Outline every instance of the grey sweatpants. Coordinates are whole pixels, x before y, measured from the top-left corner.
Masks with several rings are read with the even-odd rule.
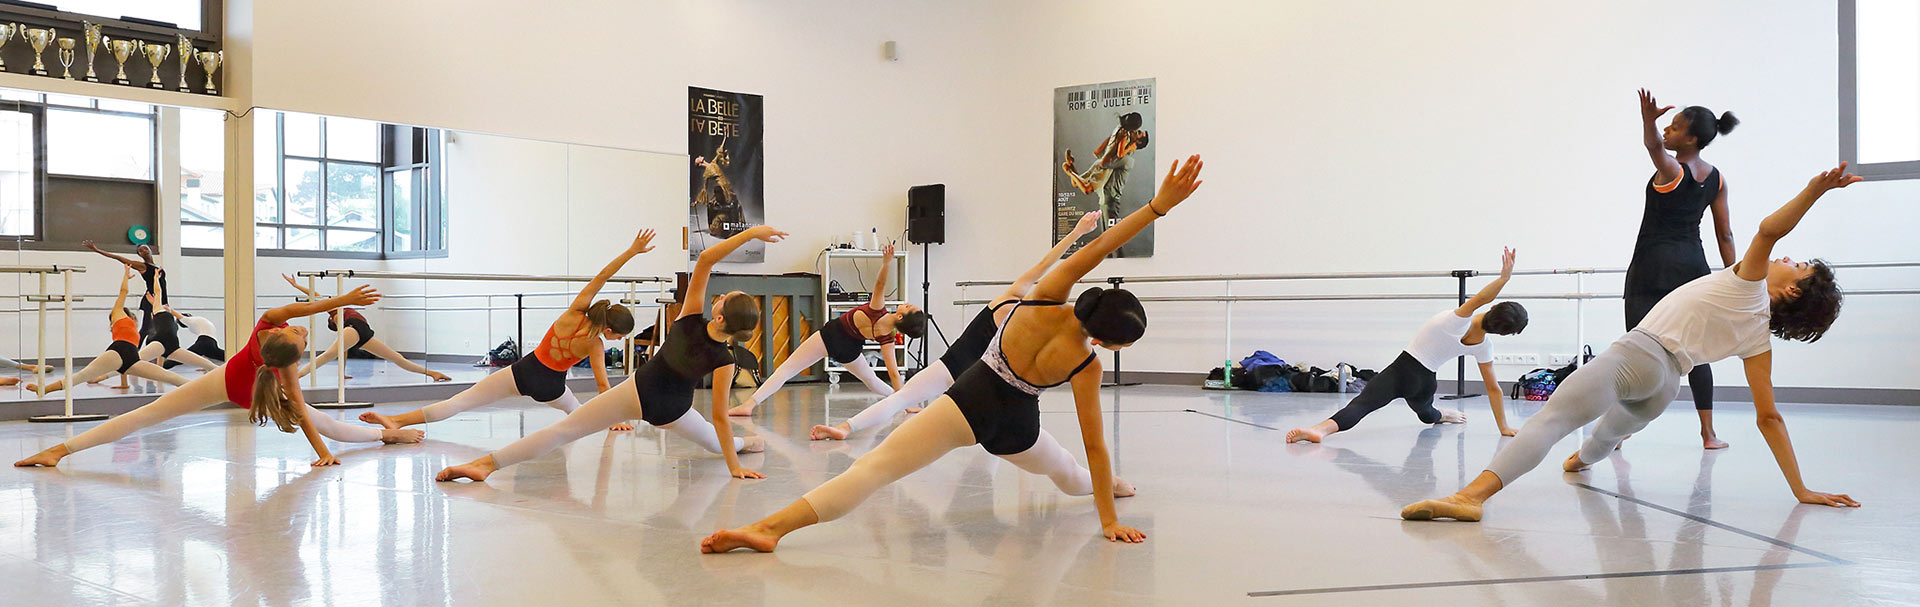
[[[1600,421],[1578,451],[1581,462],[1592,464],[1604,459],[1626,436],[1639,431],[1659,416],[1677,396],[1682,371],[1677,360],[1649,334],[1633,330],[1613,343],[1608,349],[1570,375],[1567,380],[1560,384],[1538,414],[1529,419],[1511,442],[1497,452],[1487,470],[1499,477],[1503,485],[1511,485],[1517,478],[1540,464],[1554,444],[1596,418]]]

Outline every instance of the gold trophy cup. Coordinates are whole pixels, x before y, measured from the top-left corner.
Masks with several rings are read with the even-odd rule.
[[[72,67],[76,57],[75,49],[76,41],[72,38],[59,38],[57,41],[59,62],[63,65],[63,78],[67,80],[73,80]]]
[[[49,74],[42,59],[44,50],[54,41],[57,36],[56,31],[52,28],[46,29],[32,29],[24,31],[24,36],[34,51],[35,61],[31,71],[35,75],[45,76]]]
[[[0,24],[0,46],[3,46],[6,41],[12,38],[18,33],[21,28],[18,24],[9,23],[7,24]],[[0,71],[5,71],[5,65],[3,60],[0,60]]]
[[[164,44],[148,44],[140,41],[140,50],[146,56],[152,67],[150,78],[148,85],[151,88],[164,89],[165,85],[160,76],[160,67],[169,54],[171,48]]]
[[[86,60],[87,72],[85,78],[86,82],[99,82],[94,68],[96,52],[102,42],[101,25],[83,21],[83,32],[86,45]]]
[[[104,45],[119,64],[118,72],[114,80],[114,84],[130,85],[131,83],[125,70],[125,64],[128,58],[137,51],[138,45],[137,41],[119,40],[113,40],[107,37],[103,36]]]
[[[220,66],[223,60],[223,51],[216,52],[212,51],[204,51],[198,53],[197,57],[206,74],[206,93],[211,94],[219,94],[214,79],[214,73]]]
[[[178,91],[185,92],[192,92],[188,79],[188,70],[196,56],[196,51],[190,39],[183,35],[177,35],[175,48],[179,63],[179,80]]]

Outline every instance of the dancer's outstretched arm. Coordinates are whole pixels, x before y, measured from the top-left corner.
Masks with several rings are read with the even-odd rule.
[[[1682,176],[1683,171],[1679,162],[1665,150],[1657,122],[1659,118],[1674,109],[1674,106],[1659,106],[1650,92],[1645,89],[1639,89],[1639,104],[1643,129],[1643,143],[1650,158],[1656,169],[1656,183],[1663,184],[1670,183]]]
[[[1103,365],[1096,358],[1070,380],[1075,402],[1075,406],[1092,480],[1093,493],[1104,536],[1109,540],[1133,543],[1144,542],[1145,534],[1136,529],[1118,523],[1113,488],[1114,484],[1110,458],[1105,442],[1102,413],[1100,406],[1100,386]]]
[[[885,299],[887,281],[894,258],[895,249],[893,243],[889,243],[883,247],[882,264],[874,284],[868,305],[870,308],[884,310],[886,298]]]
[[[704,250],[697,259],[688,282],[687,293],[679,298],[682,303],[680,315],[676,318],[703,314],[707,308],[708,303],[705,293],[708,280],[712,267],[749,241],[758,240],[775,244],[789,235],[766,225],[759,225],[728,238]]]
[[[1750,281],[1759,281],[1766,279],[1773,246],[1790,233],[1818,199],[1828,191],[1846,187],[1863,179],[1846,171],[1848,163],[1842,162],[1838,167],[1824,172],[1812,178],[1800,193],[1762,221],[1756,234],[1742,259],[1735,267],[1735,272],[1740,278]]]
[[[1803,503],[1843,507],[1859,507],[1859,503],[1845,494],[1829,494],[1808,489],[1803,482],[1784,418],[1777,410],[1771,379],[1771,350],[1743,360],[1757,415],[1757,424],[1796,499]]]
[[[732,477],[743,479],[764,479],[766,475],[744,467],[740,462],[734,446],[731,425],[726,412],[730,407],[730,389],[734,381],[737,365],[728,365],[715,370],[712,377],[713,395],[711,410],[712,422],[724,457]]]
[[[1084,214],[1069,233],[1046,253],[1040,261],[1019,277],[999,296],[992,301],[989,306],[997,305],[1005,301],[1022,298],[1031,288],[1066,252],[1075,243],[1081,238],[1097,229],[1101,215],[1100,211],[1093,211]]]
[[[132,267],[127,267],[124,272],[122,281],[115,301],[110,311],[110,320],[115,321],[127,316],[125,312],[125,305],[127,296],[129,293],[129,283],[134,274]]]
[[[1040,280],[1033,291],[1032,298],[1053,301],[1066,301],[1075,283],[1096,267],[1108,255],[1130,240],[1156,219],[1163,216],[1187,198],[1203,183],[1199,178],[1203,164],[1198,155],[1192,155],[1184,166],[1177,159],[1170,168],[1153,200],[1104,231],[1100,236],[1063,261]]]
[[[643,229],[636,236],[630,247],[618,255],[588,282],[569,305],[568,312],[585,313],[608,280],[635,256],[652,250],[650,243],[655,234],[653,229]]]
[[[98,248],[94,240],[83,240],[81,245],[91,251],[123,264],[137,272],[145,272],[148,266],[143,262],[106,252]]]
[[[1509,427],[1505,414],[1502,392],[1492,362],[1480,362],[1478,366],[1483,379],[1485,393],[1488,397],[1495,422],[1501,435],[1509,437],[1517,435],[1517,431]]]
[[[1501,275],[1486,285],[1477,293],[1456,309],[1456,315],[1465,318],[1471,317],[1477,309],[1493,302],[1511,278],[1517,251],[1509,248],[1503,248]]]
[[[381,295],[369,285],[361,285],[347,293],[334,297],[306,302],[297,302],[271,309],[262,314],[261,319],[270,323],[277,324],[314,314],[328,312],[339,308],[352,306],[363,307],[372,305],[380,300]]]

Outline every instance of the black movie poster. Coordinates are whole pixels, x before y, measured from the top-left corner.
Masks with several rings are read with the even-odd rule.
[[[1103,229],[1148,203],[1155,194],[1156,177],[1151,133],[1156,130],[1154,78],[1056,88],[1054,94],[1054,188],[1052,236],[1055,243],[1067,234],[1085,212],[1101,210]],[[1153,226],[1146,229],[1111,255],[1120,259],[1152,257],[1154,245]]]
[[[688,87],[688,155],[690,159],[690,196],[688,249],[692,260],[708,247],[765,221],[763,115],[763,96]],[[751,241],[728,259],[738,262],[759,262],[764,260],[764,242]]]

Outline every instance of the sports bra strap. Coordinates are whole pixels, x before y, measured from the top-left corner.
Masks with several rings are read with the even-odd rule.
[[[997,312],[1001,309],[1009,305],[1018,305],[1024,302],[1019,299],[1010,299],[991,306],[987,310],[998,313]]]

